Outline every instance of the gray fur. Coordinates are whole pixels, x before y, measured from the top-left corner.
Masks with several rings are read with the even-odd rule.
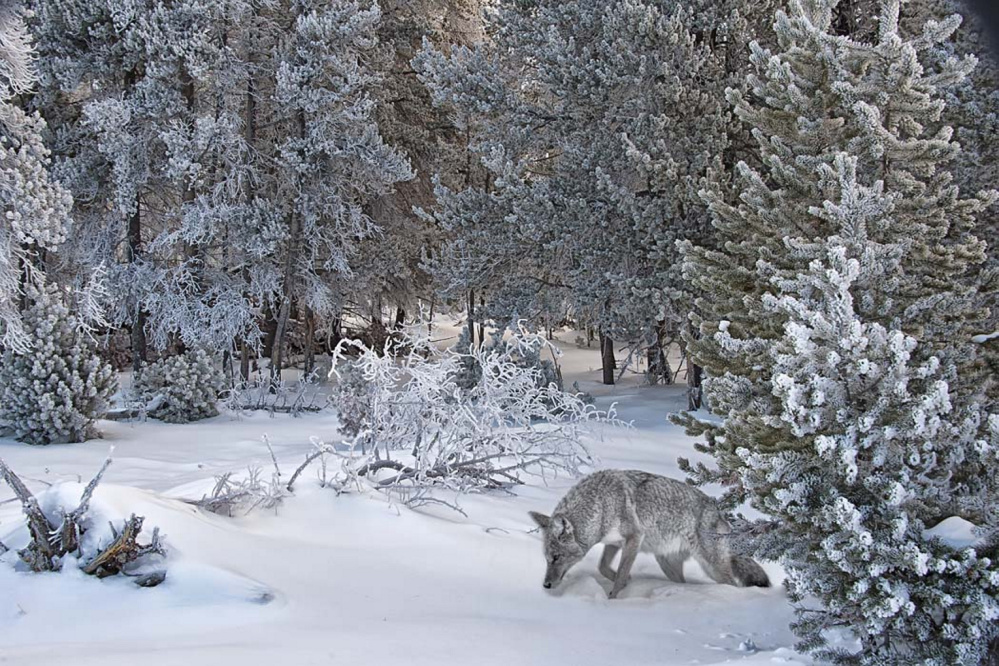
[[[600,573],[614,582],[609,598],[616,598],[629,580],[631,568],[639,551],[652,552],[667,578],[675,582],[684,582],[683,562],[692,556],[713,580],[730,585],[769,587],[771,582],[761,567],[750,558],[731,554],[728,535],[732,530],[720,513],[714,500],[695,488],[681,481],[636,470],[603,470],[583,478],[560,500],[551,517],[530,511],[531,518],[542,528],[547,566],[543,587],[550,588],[559,584],[568,570],[582,559],[590,549],[599,543],[606,545],[599,567]],[[610,565],[620,550],[621,560],[616,572]]]

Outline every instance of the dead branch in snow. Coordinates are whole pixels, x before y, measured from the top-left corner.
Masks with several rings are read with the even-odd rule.
[[[113,541],[88,563],[83,568],[84,573],[102,578],[121,573],[127,565],[146,555],[155,554],[163,555],[164,551],[159,539],[159,528],[154,528],[150,544],[142,545],[137,542],[137,538],[142,529],[144,518],[132,514],[119,534],[111,524],[111,529],[114,536]]]
[[[26,519],[30,540],[27,546],[17,552],[22,560],[33,572],[57,571],[62,568],[64,556],[71,555],[81,558],[88,554],[81,552],[82,538],[88,528],[87,521],[93,494],[111,463],[110,454],[98,472],[84,489],[78,507],[67,513],[62,513],[59,525],[54,525],[40,507],[37,499],[1,457],[0,474],[20,502]],[[120,533],[111,525],[114,540],[80,567],[85,573],[102,577],[122,573],[127,565],[146,555],[164,554],[160,540],[158,528],[153,530],[151,543],[144,545],[137,543],[144,519],[133,514]],[[5,545],[0,544],[0,554],[8,550]]]

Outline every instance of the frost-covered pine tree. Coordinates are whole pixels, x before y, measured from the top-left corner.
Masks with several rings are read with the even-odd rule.
[[[66,236],[72,199],[69,193],[48,174],[49,152],[41,138],[46,124],[37,114],[26,113],[16,103],[16,97],[29,91],[35,81],[31,40],[24,23],[22,3],[11,0],[0,0],[0,209],[4,217],[0,229],[0,245],[3,249],[0,261],[0,342],[9,349],[25,352],[31,345],[30,334],[24,330],[21,320],[22,299],[25,285],[42,288],[44,254],[59,247]]]
[[[720,103],[730,45],[743,36],[727,33],[748,3],[726,3],[728,23],[707,19],[674,2],[590,0],[572,3],[544,1],[498,4],[487,13],[487,40],[479,46],[440,52],[428,45],[413,63],[438,103],[450,109],[456,126],[469,135],[472,152],[467,182],[455,186],[441,185],[432,217],[451,237],[430,265],[445,293],[456,299],[471,290],[486,297],[476,316],[505,324],[520,316],[539,326],[555,326],[569,315],[593,325],[611,337],[649,345],[664,319],[675,325],[684,318],[674,242],[707,230],[707,214],[696,190],[727,147],[726,115]]]
[[[293,308],[308,309],[322,320],[332,321],[340,312],[338,283],[349,277],[359,240],[378,231],[364,207],[413,175],[405,157],[382,140],[376,120],[376,101],[373,92],[381,80],[371,62],[377,45],[377,29],[381,16],[377,3],[358,0],[294,0],[288,4],[293,24],[276,46],[272,117],[281,124],[282,134],[274,144],[274,170],[269,198],[278,208],[279,224],[272,254],[266,257],[267,268],[277,288],[272,296],[277,328],[271,356],[272,373],[278,378],[284,359],[286,337]]]
[[[944,106],[937,91],[963,80],[974,64],[974,57],[950,60],[941,71],[924,71],[920,59],[936,44],[949,38],[960,18],[927,24],[925,32],[913,37],[898,32],[900,3],[888,2],[881,18],[878,41],[865,43],[832,33],[833,2],[809,0],[792,3],[788,13],[778,12],[775,30],[781,47],[775,52],[756,46],[752,57],[755,71],[747,79],[746,92],[728,91],[737,115],[755,131],[762,170],[739,164],[738,198],[727,199],[716,191],[705,193],[712,210],[719,241],[714,247],[683,246],[684,272],[700,295],[693,321],[701,336],[690,341],[694,357],[716,381],[711,397],[717,410],[754,409],[763,414],[769,412],[768,366],[760,360],[765,349],[749,346],[737,349],[721,344],[717,335],[722,329],[736,339],[774,339],[782,335],[784,321],[763,309],[763,295],[773,291],[772,276],[794,276],[816,257],[795,250],[796,243],[835,236],[848,221],[824,208],[827,200],[837,201],[841,182],[834,164],[843,151],[855,156],[861,185],[879,182],[885,197],[897,199],[893,215],[880,219],[867,230],[873,242],[904,246],[903,273],[893,284],[870,282],[872,292],[857,301],[862,315],[903,329],[925,342],[932,353],[955,354],[972,366],[968,350],[951,346],[978,333],[984,311],[975,267],[983,262],[985,244],[972,233],[977,218],[994,199],[994,192],[963,199],[944,166],[960,152],[949,127],[938,125]],[[712,448],[720,458],[728,458],[741,443],[737,437],[727,437]],[[962,380],[973,385],[976,378],[969,374]],[[722,377],[737,378],[723,386]],[[877,274],[865,266],[865,275]]]
[[[728,93],[739,117],[754,129],[762,168],[740,164],[737,198],[706,192],[721,241],[712,248],[684,245],[684,270],[700,293],[696,320],[701,336],[690,341],[695,360],[707,369],[709,404],[725,419],[722,427],[691,423],[695,432],[706,432],[719,469],[693,469],[696,480],[726,483],[730,505],[745,500],[774,519],[761,525],[759,555],[784,562],[804,615],[797,626],[806,649],[822,651],[830,627],[845,626],[862,641],[860,654],[822,652],[844,663],[968,663],[989,628],[987,596],[994,593],[988,552],[959,552],[925,538],[922,531],[956,515],[986,526],[995,510],[995,423],[978,405],[992,379],[984,372],[971,339],[985,317],[984,244],[973,234],[977,219],[995,199],[994,192],[963,199],[945,166],[960,152],[949,127],[941,125],[941,90],[964,79],[974,59],[952,59],[935,69],[924,68],[923,60],[955,31],[960,18],[928,23],[913,35],[900,27],[901,2],[884,2],[873,42],[836,33],[834,0],[802,0],[776,15],[777,51],[755,46],[745,92]],[[805,607],[807,594],[816,596],[818,607]]]
[[[380,319],[393,306],[396,322],[412,315],[433,296],[431,277],[422,266],[423,253],[441,243],[441,229],[414,213],[414,209],[433,207],[435,174],[448,183],[462,182],[467,165],[466,138],[449,120],[448,111],[433,104],[429,91],[413,73],[410,62],[420,49],[422,38],[427,37],[437,44],[472,44],[482,39],[480,0],[379,0],[382,16],[378,26],[378,56],[373,63],[382,76],[382,83],[373,90],[378,102],[377,115],[379,130],[386,142],[405,153],[411,162],[415,177],[396,186],[392,192],[375,200],[369,208],[381,231],[362,240],[357,250],[364,259],[354,264],[350,280],[342,281],[343,291],[339,298],[349,310]]]
[[[973,516],[984,526],[983,507],[994,514],[999,498],[999,414],[988,415],[978,403],[962,407],[952,398],[946,377],[951,374],[938,356],[921,353],[919,341],[904,332],[864,319],[855,309],[855,299],[863,298],[864,265],[889,265],[885,279],[897,273],[889,264],[901,260],[897,252],[889,260],[874,243],[858,252],[857,237],[829,240],[826,260],[815,260],[806,274],[778,282],[779,294],[764,297],[764,307],[785,321],[784,336],[767,346],[771,390],[777,412],[763,417],[764,424],[788,434],[784,443],[772,446],[742,446],[735,452],[743,464],[734,471],[757,508],[770,516],[769,530],[756,546],[758,556],[780,561],[789,574],[785,584],[800,613],[795,627],[803,647],[837,663],[884,664],[983,664],[988,642],[999,635],[999,562],[995,548],[952,544],[934,538],[930,528],[955,515]],[[860,641],[861,651],[827,646],[830,631],[845,628]],[[745,413],[734,412],[727,423],[735,430],[752,424]],[[747,344],[721,335],[722,340],[734,345]]]
[[[225,378],[216,361],[203,349],[197,348],[178,355],[165,358],[145,366],[133,385],[133,392],[144,404],[144,410],[149,416],[170,423],[185,423],[218,415],[219,398],[225,387]]]
[[[0,363],[0,417],[9,423],[17,439],[32,444],[79,442],[96,435],[92,424],[106,411],[111,395],[117,390],[117,378],[112,368],[97,355],[80,322],[67,305],[65,290],[53,284],[41,286],[29,285],[26,295],[29,305],[23,314],[24,332],[30,341],[30,349],[7,348]]]
[[[35,102],[51,124],[59,178],[76,192],[75,225],[64,250],[67,280],[78,267],[107,266],[113,324],[131,328],[134,367],[140,368],[147,342],[162,349],[172,339],[227,348],[236,337],[249,337],[257,326],[245,274],[241,272],[246,246],[256,240],[247,190],[255,179],[243,121],[246,83],[252,69],[247,42],[260,35],[251,30],[256,18],[253,2],[182,0],[172,3],[62,0],[58,2],[35,2],[34,29],[39,36],[41,85]]]

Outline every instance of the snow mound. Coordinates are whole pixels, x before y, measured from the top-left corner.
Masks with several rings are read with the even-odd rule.
[[[5,626],[1,643],[10,647],[83,641],[107,634],[108,628],[140,638],[144,635],[183,634],[201,627],[237,624],[259,618],[277,596],[271,589],[220,564],[185,558],[183,544],[204,539],[223,544],[228,539],[223,521],[204,515],[189,504],[133,488],[103,484],[97,488],[91,505],[89,527],[82,546],[85,557],[107,543],[111,536],[111,522],[117,527],[132,513],[146,517],[143,534],[159,525],[167,547],[167,560],[139,569],[166,568],[167,580],[152,590],[137,587],[127,575],[100,579],[84,574],[72,560],[65,561],[61,573],[35,574],[20,568],[16,551],[28,542],[27,529],[21,524],[0,538],[11,550],[0,558],[0,625]],[[51,517],[76,508],[84,484],[64,481],[38,494],[39,506]],[[158,619],[155,623],[148,622],[151,615]]]
[[[977,526],[962,518],[954,516],[942,521],[932,528],[924,531],[924,538],[937,538],[950,547],[956,549],[971,548],[979,545],[981,541],[980,537],[976,534]]]

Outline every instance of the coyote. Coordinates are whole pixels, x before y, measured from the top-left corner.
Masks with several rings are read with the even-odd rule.
[[[529,512],[532,518],[542,530],[547,567],[543,587],[549,589],[559,584],[568,570],[583,558],[592,547],[599,543],[606,544],[598,567],[600,573],[614,583],[608,597],[615,599],[628,582],[631,568],[640,549],[653,553],[664,574],[673,582],[684,582],[683,563],[691,555],[714,581],[731,585],[769,587],[770,582],[764,570],[752,558],[731,554],[729,546],[730,527],[720,514],[714,500],[692,486],[677,480],[636,470],[603,470],[583,478],[560,500],[551,517],[535,512]],[[611,567],[612,560],[624,548],[617,571]]]

